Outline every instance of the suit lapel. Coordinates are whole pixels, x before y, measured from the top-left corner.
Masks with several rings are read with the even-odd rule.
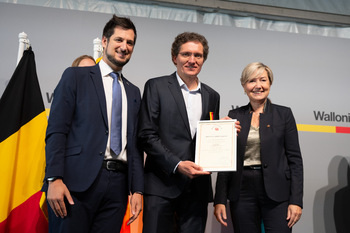
[[[202,103],[202,111],[201,120],[206,120],[210,119],[209,114],[209,108],[208,110],[209,104],[209,92],[204,87],[204,85],[201,85],[201,89]]]
[[[241,131],[238,136],[242,141],[242,142],[239,146],[243,147],[241,148],[239,148],[243,151],[243,155],[244,154],[248,136],[251,124],[251,121],[252,115],[249,110],[249,109],[248,105],[247,107],[241,114],[244,116],[240,117],[236,117],[239,119],[241,127]]]
[[[134,106],[133,102],[136,101],[134,96],[130,85],[128,80],[125,79],[123,75],[122,74],[122,78],[123,84],[127,99],[127,119],[133,115],[131,113],[132,109],[130,109]],[[128,120],[127,121],[127,128],[129,128],[129,122],[133,122]]]
[[[97,96],[99,101],[101,114],[102,114],[105,125],[108,126],[107,113],[106,102],[104,89],[102,79],[101,73],[99,67],[98,63],[97,65],[93,66],[91,70],[90,71],[90,76],[93,82]]]
[[[179,84],[177,80],[176,73],[173,73],[170,77],[169,75],[168,84],[170,85],[168,85],[170,92],[172,95],[175,101],[180,114],[185,125],[189,134],[191,135],[190,127],[187,114],[186,107],[184,100]]]
[[[272,108],[271,104],[268,109],[265,113],[260,115],[260,135],[261,145],[265,145],[264,140],[266,140],[271,137],[270,136],[272,132],[272,129],[273,115],[271,111],[271,106]]]
[[[129,102],[130,101],[132,101],[131,94],[130,86],[128,80],[125,79],[123,75],[122,76],[122,80],[124,88],[127,98],[128,107],[131,106]]]

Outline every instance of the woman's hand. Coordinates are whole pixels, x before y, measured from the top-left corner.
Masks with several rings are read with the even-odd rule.
[[[240,133],[241,129],[240,122],[238,121],[235,122],[235,127],[237,131],[237,135]],[[219,120],[231,120],[233,119],[227,116],[224,117]]]
[[[301,217],[302,213],[302,208],[296,205],[292,205],[292,204],[288,206],[288,211],[287,215],[288,227],[291,228],[298,222]]]

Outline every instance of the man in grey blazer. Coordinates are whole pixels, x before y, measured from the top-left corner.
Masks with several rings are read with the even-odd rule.
[[[194,163],[195,151],[195,136],[197,121],[202,120],[209,120],[211,111],[215,119],[219,119],[219,111],[220,97],[217,92],[199,80],[198,75],[208,55],[209,46],[205,37],[196,33],[185,32],[177,36],[172,46],[172,60],[177,69],[173,74],[148,80],[145,85],[140,112],[139,125],[139,137],[144,150],[147,154],[145,166],[145,185],[143,231],[145,233],[173,232],[175,228],[174,223],[178,227],[177,232],[204,233],[207,215],[207,205],[213,198],[210,173],[202,171],[202,168]]]
[[[131,208],[134,214],[130,220],[131,222],[136,219],[142,208],[143,179],[143,163],[142,154],[137,145],[137,130],[138,114],[141,98],[139,89],[122,76],[122,69],[131,57],[136,40],[136,28],[130,19],[114,16],[107,23],[103,31],[102,44],[104,50],[102,59],[97,65],[88,67],[71,67],[65,70],[60,81],[55,90],[46,135],[46,173],[45,180],[42,190],[46,192],[49,205],[49,232],[77,233],[98,232],[114,232],[119,233],[127,205],[128,194],[131,193]],[[116,143],[120,150],[114,150],[112,146],[113,118],[116,114],[121,116],[120,129],[116,130],[120,136]],[[119,98],[121,105],[118,111],[113,111],[115,102],[114,97]],[[117,83],[119,87],[119,96],[114,96],[114,88]]]

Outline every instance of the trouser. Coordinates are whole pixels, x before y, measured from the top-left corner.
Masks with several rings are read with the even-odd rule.
[[[208,204],[207,201],[199,200],[191,191],[187,191],[176,198],[167,198],[144,194],[144,204],[143,227],[143,233],[204,233],[207,219],[207,208]]]
[[[49,232],[52,233],[113,233],[119,233],[121,228],[126,209],[128,197],[127,180],[127,174],[119,172],[111,171],[102,168],[98,176],[91,187],[86,192],[70,192],[74,202],[74,205],[70,205],[66,199],[67,216],[64,218],[56,217],[49,205],[48,204],[49,224]]]
[[[231,215],[235,233],[261,233],[261,222],[263,221],[266,233],[290,233],[292,229],[288,228],[287,214],[289,202],[288,201],[282,202],[275,202],[267,197],[264,186],[262,170],[243,169],[242,180],[239,199],[234,202],[230,202]]]

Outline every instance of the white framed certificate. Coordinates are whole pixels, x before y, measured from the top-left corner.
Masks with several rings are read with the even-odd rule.
[[[213,172],[218,171],[236,171],[236,161],[237,163],[236,154],[237,134],[235,126],[236,119],[231,120],[215,120],[199,121],[197,124],[196,149],[195,158],[195,163],[203,168],[204,171],[209,171]]]

